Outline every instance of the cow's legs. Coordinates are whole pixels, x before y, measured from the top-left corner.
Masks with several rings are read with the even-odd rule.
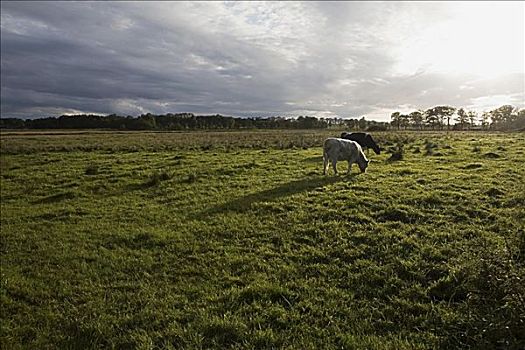
[[[328,166],[329,165],[328,160],[328,159],[327,155],[324,155],[323,160],[323,174],[326,175]]]
[[[332,166],[334,170],[336,176],[338,175],[337,168],[336,163],[337,165],[337,160],[332,160]]]
[[[348,169],[347,174],[350,174],[351,172],[351,167],[353,163],[350,161],[348,161]]]

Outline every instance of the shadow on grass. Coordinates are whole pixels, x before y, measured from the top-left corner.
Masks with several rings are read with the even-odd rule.
[[[269,202],[273,201],[302,192],[307,192],[326,185],[333,184],[337,182],[348,181],[353,182],[358,174],[353,174],[341,176],[327,176],[319,175],[285,183],[271,189],[266,190],[254,193],[235,199],[201,212],[195,213],[194,217],[199,219],[211,215],[219,214],[231,211],[236,212],[244,212],[250,209],[253,204],[260,202]]]
[[[55,203],[67,200],[71,200],[76,198],[80,195],[79,194],[71,191],[65,191],[67,192],[62,192],[39,199],[35,201],[33,201],[33,204],[48,204]]]

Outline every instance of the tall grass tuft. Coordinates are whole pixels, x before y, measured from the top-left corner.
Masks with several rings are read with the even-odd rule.
[[[426,156],[430,156],[434,154],[434,149],[438,148],[438,145],[433,143],[433,142],[427,140],[425,143],[425,150],[426,150],[425,154]]]
[[[99,169],[98,165],[94,164],[89,164],[85,170],[85,175],[95,175],[99,174]]]
[[[163,170],[164,171],[155,171],[147,180],[144,185],[148,187],[152,187],[157,186],[163,181],[165,181],[170,180],[173,176],[172,174],[167,171]]]
[[[400,142],[398,144],[396,148],[391,149],[391,156],[386,160],[389,161],[399,161],[403,160],[404,148],[404,144]]]

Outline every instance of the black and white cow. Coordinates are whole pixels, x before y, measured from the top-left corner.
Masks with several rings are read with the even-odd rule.
[[[324,141],[323,148],[323,174],[326,175],[330,161],[331,162],[336,176],[337,174],[337,166],[336,168],[337,161],[348,161],[348,175],[351,171],[351,167],[353,163],[357,163],[362,173],[366,171],[369,161],[364,154],[361,147],[357,142],[340,138],[329,138]]]
[[[370,134],[362,132],[356,132],[350,133],[344,132],[341,134],[341,138],[350,140],[358,142],[363,149],[365,149],[372,148],[375,153],[379,155],[380,153],[380,149],[379,147]]]

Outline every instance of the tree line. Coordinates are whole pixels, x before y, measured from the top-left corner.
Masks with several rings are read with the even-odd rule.
[[[437,106],[424,110],[417,110],[407,114],[397,112],[391,113],[391,122],[380,122],[364,119],[366,117],[345,119],[341,118],[319,118],[311,116],[300,116],[296,118],[289,118],[280,116],[266,117],[250,117],[246,118],[217,115],[195,115],[191,113],[169,113],[164,115],[144,114],[137,117],[130,116],[81,114],[75,115],[63,115],[59,117],[47,117],[34,119],[0,118],[0,128],[7,129],[103,129],[126,130],[186,130],[219,129],[311,129],[344,128],[350,130],[382,131],[392,129],[441,130],[445,129],[464,130],[478,129],[489,130],[525,130],[525,109],[519,109],[509,105],[504,105],[491,111],[480,114],[461,108],[457,109],[450,106]]]
[[[507,104],[493,110],[486,112],[480,114],[474,111],[468,111],[463,108],[456,109],[450,106],[438,106],[430,108],[426,110],[417,110],[407,114],[403,114],[399,112],[395,112],[391,114],[391,126],[397,129],[416,129],[421,130],[425,129],[438,130],[449,129],[458,130],[470,130],[474,129],[491,130],[525,130],[525,109],[520,109]],[[455,122],[451,126],[451,121]]]
[[[335,127],[347,128],[354,130],[386,130],[389,125],[389,122],[379,122],[367,120],[363,116],[359,119],[327,118],[320,118],[309,116],[300,116],[296,118],[288,118],[280,116],[268,117],[255,117],[245,118],[217,115],[195,115],[191,113],[185,113],[158,115],[147,113],[137,117],[129,116],[124,117],[113,114],[105,116],[89,114],[65,115],[58,117],[49,117],[34,119],[0,118],[0,128],[9,129],[106,129],[129,130],[187,130],[210,129],[321,129]]]

